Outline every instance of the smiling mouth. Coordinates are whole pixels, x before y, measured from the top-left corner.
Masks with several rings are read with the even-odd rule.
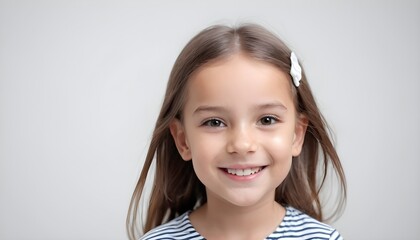
[[[239,176],[249,176],[255,174],[259,172],[263,169],[265,168],[265,166],[263,167],[248,168],[242,169],[235,169],[227,168],[223,170],[229,174]]]

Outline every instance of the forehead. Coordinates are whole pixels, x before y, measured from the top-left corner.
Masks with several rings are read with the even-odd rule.
[[[289,75],[283,72],[272,64],[257,60],[242,54],[235,54],[226,58],[220,59],[207,64],[198,69],[189,79],[187,93],[188,93],[186,105],[205,104],[212,104],[223,105],[235,107],[251,104],[263,104],[267,102],[281,102],[289,108],[293,108],[293,101],[291,87],[292,87]]]

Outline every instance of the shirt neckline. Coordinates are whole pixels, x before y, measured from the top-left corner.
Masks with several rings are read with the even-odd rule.
[[[292,207],[288,206],[286,207],[285,208],[286,212],[281,222],[277,226],[274,230],[274,231],[264,238],[265,239],[271,236],[278,231],[279,228],[283,225],[284,225],[284,221],[289,215],[290,217],[291,212],[293,209]],[[199,235],[198,236],[202,238],[202,239],[206,239],[197,231],[191,222],[190,219],[189,215],[192,213],[192,210],[188,210],[190,211],[185,212],[182,217],[183,220],[187,221],[188,226],[195,232]]]

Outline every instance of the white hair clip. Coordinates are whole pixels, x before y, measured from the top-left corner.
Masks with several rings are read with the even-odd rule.
[[[293,51],[290,56],[291,62],[290,74],[293,80],[294,85],[297,87],[300,85],[300,81],[302,77],[302,70],[300,65],[299,64],[297,57]]]

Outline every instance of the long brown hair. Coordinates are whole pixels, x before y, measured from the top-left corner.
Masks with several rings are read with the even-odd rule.
[[[185,102],[187,83],[192,73],[205,64],[212,61],[240,52],[253,58],[273,65],[282,71],[288,73],[291,66],[290,56],[292,51],[276,36],[262,27],[254,24],[249,24],[234,28],[218,25],[210,27],[202,31],[187,44],[178,57],[170,75],[162,108],[159,114],[141,174],[132,196],[127,218],[127,229],[130,239],[135,239],[138,234],[138,221],[137,217],[148,173],[154,159],[156,166],[155,176],[147,211],[146,220],[142,230],[146,232],[157,226],[162,224],[189,210],[201,205],[207,201],[205,187],[198,179],[194,172],[191,161],[183,161],[177,150],[169,129],[169,125],[175,118],[179,118]],[[331,140],[328,126],[317,106],[304,73],[299,88],[292,87],[296,109],[308,118],[307,130],[301,154],[293,159],[291,169],[287,177],[276,190],[275,200],[284,206],[292,206],[321,221],[325,220],[320,199],[320,191],[326,179],[328,170],[333,170],[338,178],[340,189],[340,196],[334,214],[342,209],[346,196],[346,183],[343,169],[336,151]]]

